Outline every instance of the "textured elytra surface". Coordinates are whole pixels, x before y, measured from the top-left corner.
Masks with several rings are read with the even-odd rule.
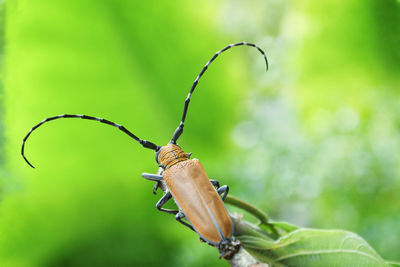
[[[227,211],[220,197],[212,185],[199,160],[194,159],[180,162],[167,169],[164,174],[164,179],[176,201],[196,230],[203,238],[215,244],[220,242],[221,238],[218,230],[218,226],[227,239],[232,235],[232,224]]]
[[[254,256],[260,260],[268,263],[272,266],[281,267],[301,266],[314,267],[324,266],[333,267],[356,267],[358,266],[363,267],[388,266],[384,261],[367,242],[357,235],[353,233],[341,230],[326,230],[304,229],[299,229],[290,233],[275,241],[258,237],[243,236],[239,237],[246,249]]]

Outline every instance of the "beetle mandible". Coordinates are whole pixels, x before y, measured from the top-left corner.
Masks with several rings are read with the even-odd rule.
[[[197,233],[201,239],[211,245],[218,247],[223,256],[227,256],[226,248],[237,247],[236,242],[233,238],[233,225],[223,202],[228,194],[229,189],[228,185],[220,186],[218,181],[209,179],[200,162],[198,159],[190,159],[191,153],[186,153],[177,145],[177,141],[181,134],[182,134],[190,100],[193,93],[200,79],[211,63],[223,52],[233,47],[246,45],[255,48],[263,55],[268,71],[268,62],[264,51],[254,44],[245,42],[230,44],[213,55],[213,56],[205,65],[196,78],[191,88],[185,101],[182,117],[179,125],[175,131],[169,143],[164,146],[159,146],[151,142],[139,138],[123,126],[108,120],[91,116],[64,114],[47,118],[31,128],[27,135],[23,138],[21,153],[25,161],[33,168],[35,167],[27,160],[24,154],[25,143],[33,131],[43,124],[50,121],[62,118],[78,118],[96,121],[110,125],[117,128],[141,144],[143,147],[154,150],[156,154],[156,161],[162,169],[162,175],[143,173],[142,178],[157,182],[152,190],[154,194],[160,185],[165,185],[166,192],[156,205],[157,209],[170,214],[174,214],[177,220]],[[171,199],[175,200],[179,210],[172,210],[163,208],[164,204]]]

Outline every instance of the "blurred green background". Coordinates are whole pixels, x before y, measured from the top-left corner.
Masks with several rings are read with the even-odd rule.
[[[304,227],[345,229],[361,234],[385,259],[400,260],[400,8],[400,2],[395,0],[337,1],[244,0],[191,2],[187,1],[90,1],[11,0],[0,2],[1,43],[0,52],[0,160],[1,188],[0,219],[0,266],[228,266],[220,259],[215,249],[199,242],[197,235],[175,222],[173,216],[156,211],[155,204],[162,194],[151,194],[153,184],[141,178],[140,173],[157,171],[153,151],[146,150],[115,129],[98,123],[74,119],[53,122],[38,129],[27,142],[26,155],[37,168],[32,170],[20,156],[21,140],[31,127],[46,117],[66,113],[100,116],[124,125],[140,137],[162,145],[167,143],[178,124],[186,96],[195,77],[212,54],[231,42],[246,41],[256,43],[267,52],[271,70],[265,74],[262,57],[253,49],[245,47],[234,48],[217,59],[202,79],[192,99],[185,130],[179,145],[201,160],[209,176],[231,186],[231,193],[261,207],[276,220],[285,220]]]

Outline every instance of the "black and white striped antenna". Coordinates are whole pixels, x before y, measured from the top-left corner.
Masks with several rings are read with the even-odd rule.
[[[175,144],[178,139],[182,133],[183,132],[184,124],[186,117],[190,100],[193,93],[200,79],[209,66],[217,57],[219,55],[223,52],[233,47],[240,46],[244,46],[242,45],[253,47],[257,49],[263,56],[266,64],[266,69],[268,72],[268,61],[266,56],[263,50],[254,44],[245,42],[241,42],[239,43],[231,44],[222,49],[216,53],[214,55],[205,65],[199,74],[196,78],[191,88],[185,101],[182,117],[181,121],[179,125],[175,131],[170,142],[170,143]]]
[[[89,120],[97,121],[117,128],[135,140],[143,146],[143,147],[151,149],[157,151],[160,147],[151,142],[138,138],[138,137],[128,130],[123,126],[102,118],[100,118],[84,115],[79,115],[64,114],[56,116],[47,118],[42,121],[33,127],[32,127],[28,133],[24,138],[22,142],[21,154],[25,161],[33,168],[35,167],[28,161],[24,154],[24,149],[26,141],[33,131],[43,124],[50,121],[63,118],[79,118]]]
[[[25,156],[24,152],[25,144],[27,140],[33,131],[43,124],[50,121],[63,118],[79,118],[89,120],[97,121],[117,128],[126,134],[146,148],[158,151],[161,147],[149,141],[143,140],[138,137],[128,130],[123,126],[102,118],[95,117],[84,115],[79,115],[63,114],[56,116],[47,118],[42,121],[30,129],[28,133],[24,138],[22,142],[21,154],[25,161],[33,168],[34,167],[28,160]],[[256,48],[263,56],[266,64],[266,70],[268,70],[268,63],[267,58],[263,50],[254,44],[245,42],[241,42],[239,43],[231,44],[214,54],[214,56],[208,61],[199,74],[196,78],[193,84],[185,101],[183,113],[181,121],[178,127],[175,131],[171,140],[170,143],[175,144],[178,139],[183,131],[184,124],[188,109],[188,106],[192,95],[200,79],[211,63],[216,59],[218,55],[227,50],[233,47],[246,45],[252,47]]]

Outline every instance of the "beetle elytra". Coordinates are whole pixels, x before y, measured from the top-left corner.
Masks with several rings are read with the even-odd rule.
[[[174,214],[177,220],[197,233],[202,240],[213,246],[217,246],[220,251],[222,256],[229,257],[237,246],[233,238],[233,227],[232,222],[223,202],[228,194],[229,186],[219,186],[218,181],[209,179],[200,162],[198,159],[190,159],[191,153],[185,153],[177,144],[177,140],[182,134],[190,100],[193,93],[200,79],[211,63],[223,52],[233,47],[245,45],[256,48],[263,56],[268,70],[268,62],[265,53],[257,46],[253,44],[245,42],[230,44],[213,55],[213,56],[205,65],[195,80],[191,88],[185,101],[182,117],[179,125],[175,131],[169,143],[164,146],[159,146],[151,142],[139,138],[123,126],[108,120],[91,116],[64,114],[47,118],[31,128],[27,135],[23,139],[21,153],[25,161],[33,168],[34,167],[25,156],[24,151],[26,141],[33,131],[43,124],[50,121],[62,118],[79,118],[89,120],[97,121],[117,128],[138,142],[144,147],[154,150],[156,154],[156,161],[162,169],[162,175],[143,173],[141,177],[156,182],[153,192],[155,193],[158,187],[163,184],[166,188],[165,193],[156,205],[157,209],[166,213]],[[163,205],[171,199],[174,199],[178,207],[178,210],[163,209]]]

